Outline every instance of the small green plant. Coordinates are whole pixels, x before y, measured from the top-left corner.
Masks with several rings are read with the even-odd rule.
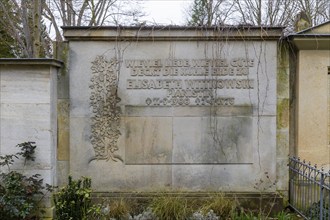
[[[16,154],[2,155],[0,157],[0,167],[7,167],[7,172],[0,172],[0,213],[1,219],[11,220],[12,219],[37,219],[42,212],[39,205],[46,191],[51,191],[52,187],[48,184],[44,185],[43,180],[38,173],[31,176],[26,176],[16,171],[11,170],[10,168],[14,163],[16,159],[24,158],[24,164],[28,161],[34,161],[35,157],[34,156],[36,146],[34,142],[25,142],[17,145],[20,150]]]
[[[264,215],[264,213],[255,213],[250,210],[244,210],[242,209],[238,212],[233,212],[230,219],[239,220],[264,220],[268,219],[287,220],[293,220],[295,219],[293,214],[282,211],[276,214],[275,217],[276,218],[269,218],[269,217]]]
[[[277,213],[276,218],[279,220],[292,220],[294,219],[292,215],[292,214],[284,212],[285,211],[280,211],[282,212]]]
[[[206,200],[204,204],[201,209],[202,213],[205,214],[211,210],[218,216],[221,218],[219,219],[227,219],[230,217],[237,207],[237,205],[234,199],[225,198],[223,194],[218,194],[216,195],[211,197],[210,199]]]
[[[191,207],[188,204],[188,203],[187,199],[180,195],[166,195],[165,193],[165,195],[158,197],[154,199],[153,200],[150,205],[152,211],[159,219],[164,220],[169,220],[178,219],[182,220],[187,219],[189,215],[191,215],[193,211]]]
[[[68,185],[62,188],[56,193],[55,193],[53,197],[55,206],[56,219],[61,220],[73,220],[77,219],[82,220],[97,218],[101,216],[101,206],[92,206],[91,195],[92,190],[91,187],[91,179],[86,177],[81,177],[83,178],[74,181],[70,175],[68,178]]]
[[[118,200],[116,200],[111,202],[109,206],[110,211],[109,213],[109,217],[112,218],[119,220],[124,220],[129,219],[130,215],[130,213],[132,210],[130,205],[126,200],[122,199]]]
[[[259,214],[257,218],[253,213],[254,212],[241,210],[240,212],[236,212],[232,213],[231,218],[231,219],[238,220],[254,220],[265,219],[260,217],[262,216]]]

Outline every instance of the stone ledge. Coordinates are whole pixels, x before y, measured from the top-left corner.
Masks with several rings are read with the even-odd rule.
[[[63,62],[55,59],[37,58],[26,58],[22,59],[12,58],[1,58],[0,61],[0,66],[19,65],[42,65],[58,67],[59,68],[63,66]]]
[[[176,41],[215,41],[224,40],[228,41],[247,40],[265,41],[266,40],[278,40],[282,34],[283,27],[265,27],[243,26],[236,26],[194,27],[172,26],[113,26],[91,27],[79,27],[62,27],[66,40],[73,41],[128,41],[132,40],[137,41],[169,41],[167,40]]]

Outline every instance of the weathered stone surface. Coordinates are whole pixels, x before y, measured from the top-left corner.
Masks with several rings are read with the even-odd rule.
[[[64,160],[62,161],[57,161],[57,168],[56,172],[57,178],[57,184],[58,186],[62,186],[68,183],[68,176],[70,175],[69,170],[69,160]]]
[[[32,141],[36,142],[37,148],[35,155],[36,157],[34,162],[24,164],[23,159],[14,164],[13,168],[20,170],[27,170],[26,172],[41,173],[46,183],[52,184],[56,184],[56,139],[57,134],[56,123],[56,103],[57,95],[56,86],[57,68],[62,65],[57,61],[44,59],[21,59],[0,59],[0,112],[0,148],[1,154],[9,154],[16,153],[18,149],[15,146],[20,143],[28,141]]]
[[[69,121],[70,121],[69,114],[70,109],[69,111],[70,106],[69,105],[69,101],[65,99],[59,99],[57,102],[57,107],[58,117],[57,121],[58,129],[57,144],[58,142],[57,149],[57,160],[62,161],[67,161],[69,160],[70,146],[69,142],[70,136],[69,137],[70,132],[70,128]]]
[[[75,176],[92,176],[94,187],[99,191],[152,191],[166,189],[176,190],[183,189],[191,191],[202,190],[255,191],[255,184],[269,176],[269,182],[276,182],[276,156],[277,64],[277,44],[273,41],[207,41],[187,40],[191,35],[190,30],[170,33],[160,31],[155,35],[158,40],[163,33],[162,40],[153,41],[153,36],[147,37],[146,32],[138,32],[144,36],[144,40],[122,41],[129,32],[122,32],[117,42],[111,37],[118,30],[108,33],[109,41],[88,41],[95,38],[102,32],[92,33],[93,37],[84,41],[76,41],[72,34],[75,30],[69,30],[69,39],[70,83],[70,172]],[[179,33],[181,41],[170,40],[173,33]],[[266,189],[273,192],[274,186]]]
[[[330,164],[329,153],[330,155],[329,140],[329,83],[328,66],[330,66],[330,56],[329,51],[325,50],[321,51],[309,50],[301,50],[299,53],[299,63],[298,92],[299,96],[297,120],[298,120],[297,147],[298,146],[298,155],[308,161],[319,164],[321,166]]]
[[[172,163],[172,155],[173,151],[172,146],[173,135],[172,126],[172,118],[168,117],[127,117],[125,120],[125,132],[126,136],[125,151],[125,158],[126,164],[168,164]]]
[[[178,117],[174,119],[173,125],[174,131],[173,156],[173,163],[184,164],[206,164],[213,163],[217,164],[226,163],[247,163],[252,161],[252,154],[250,154],[252,147],[252,140],[250,127],[252,126],[252,118],[244,117]]]
[[[45,59],[0,59],[0,151],[1,155],[17,153],[19,149],[15,146],[18,144],[29,141],[35,142],[37,146],[35,153],[35,161],[28,161],[26,162],[22,159],[16,160],[11,167],[12,170],[16,170],[28,176],[36,174],[40,174],[44,182],[53,185],[57,185],[56,165],[57,127],[57,73],[61,63],[55,60]],[[52,205],[50,196],[46,195],[42,201],[44,207],[48,208]],[[46,217],[52,217],[51,211]],[[3,166],[2,171],[7,170]]]
[[[50,92],[50,76],[45,68],[37,67],[32,67],[20,66],[13,68],[1,66],[1,71],[2,73],[1,78],[1,102],[4,103],[50,103],[50,98],[49,96]]]

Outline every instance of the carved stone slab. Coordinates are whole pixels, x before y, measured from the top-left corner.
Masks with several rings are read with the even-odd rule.
[[[268,172],[269,177],[275,181],[276,177],[276,95],[277,43],[273,41],[206,41],[188,40],[190,35],[181,41],[171,40],[141,40],[132,41],[121,38],[117,41],[70,41],[70,173],[76,176],[92,176],[94,186],[99,191],[151,191],[163,189],[206,190],[223,190],[253,191],[256,182],[263,178],[263,173]],[[122,32],[123,36],[130,33]],[[187,34],[182,30],[181,35]]]

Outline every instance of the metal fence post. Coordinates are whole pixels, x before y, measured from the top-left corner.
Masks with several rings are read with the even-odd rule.
[[[324,181],[324,176],[323,167],[321,170],[320,188],[320,220],[323,220],[323,197]]]

